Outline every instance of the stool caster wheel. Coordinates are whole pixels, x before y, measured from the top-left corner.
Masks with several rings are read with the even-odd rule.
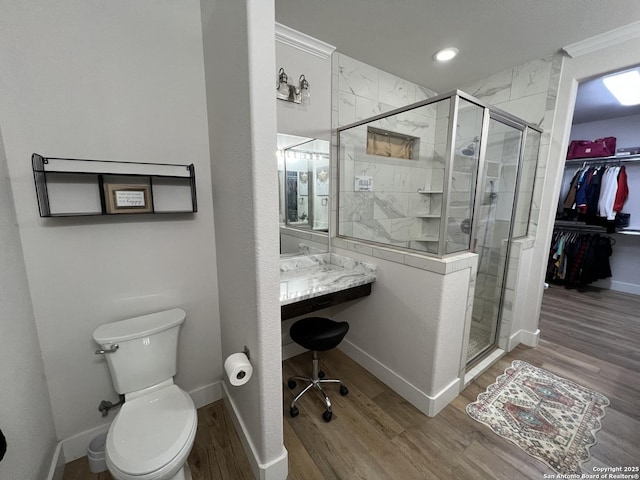
[[[295,417],[299,415],[299,410],[296,406],[290,408],[290,413],[291,417],[295,418]]]
[[[296,388],[297,384],[294,380],[288,380],[288,382],[287,384],[289,389],[293,389]]]
[[[346,386],[342,385],[340,387],[340,394],[343,396],[347,395],[349,392],[348,388]]]
[[[332,418],[332,412],[330,411],[325,411],[322,416],[323,420],[326,422],[330,422]]]
[[[318,378],[323,379],[326,375],[324,371],[320,370],[319,372],[318,370]]]

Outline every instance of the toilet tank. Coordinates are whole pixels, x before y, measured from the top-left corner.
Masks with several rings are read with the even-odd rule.
[[[115,389],[119,394],[127,394],[154,385],[171,378],[177,373],[177,353],[179,330],[186,316],[184,311],[177,308],[102,325],[93,332],[94,341],[100,345],[101,349],[108,351],[117,343],[118,347],[114,352],[104,354],[108,364]]]

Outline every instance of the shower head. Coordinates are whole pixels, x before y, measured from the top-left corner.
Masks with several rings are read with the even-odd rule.
[[[461,150],[461,154],[468,157],[472,157],[475,155],[476,149],[476,145],[479,141],[479,137],[475,137],[473,141],[466,147]]]
[[[476,144],[472,143],[465,148],[461,150],[462,155],[466,156],[471,157],[474,155],[475,151],[475,145]]]

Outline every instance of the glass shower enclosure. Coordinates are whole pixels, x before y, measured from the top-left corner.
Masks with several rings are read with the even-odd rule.
[[[511,239],[527,235],[541,131],[514,116],[487,105],[459,90],[360,121],[338,129],[338,163],[337,236],[442,258],[470,251],[478,254],[478,266],[471,326],[468,341],[467,362],[474,362],[492,349],[497,341]]]

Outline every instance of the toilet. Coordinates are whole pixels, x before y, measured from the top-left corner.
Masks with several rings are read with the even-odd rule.
[[[93,339],[101,347],[95,354],[102,354],[106,357],[115,391],[125,396],[125,401],[108,430],[105,451],[107,468],[116,480],[192,480],[187,460],[195,439],[197,424],[196,409],[190,396],[174,384],[173,378],[177,371],[177,353],[179,330],[187,315],[182,309],[172,309],[102,325],[93,332]]]

